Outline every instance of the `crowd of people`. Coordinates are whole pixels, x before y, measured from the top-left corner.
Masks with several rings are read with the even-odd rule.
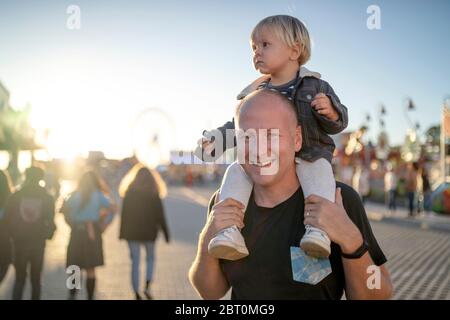
[[[400,203],[405,205],[408,211],[408,215],[412,217],[422,212],[427,213],[431,212],[431,197],[432,191],[429,173],[425,164],[420,164],[416,162],[410,162],[394,166],[391,162],[387,162],[381,173],[384,195],[384,199],[388,210],[392,213],[396,211]],[[380,173],[374,173],[367,167],[358,162],[353,166],[346,166],[340,169],[340,175],[341,181],[353,187],[360,195],[364,204],[372,195],[375,189],[373,181],[379,179]],[[404,200],[400,202],[400,197]]]
[[[38,301],[41,297],[41,277],[44,264],[46,241],[52,239],[56,231],[55,214],[61,212],[71,230],[67,249],[66,266],[76,266],[83,270],[88,300],[95,299],[96,276],[95,269],[104,264],[104,258],[102,234],[111,223],[116,212],[121,212],[120,237],[128,243],[132,266],[131,283],[137,299],[141,299],[139,278],[140,250],[141,246],[145,247],[147,268],[144,293],[147,299],[152,299],[151,290],[154,265],[154,244],[159,231],[163,232],[166,242],[170,238],[162,201],[167,191],[163,181],[156,172],[136,163],[123,177],[120,184],[120,200],[116,200],[115,194],[117,190],[111,190],[95,170],[87,169],[80,177],[75,190],[64,198],[59,207],[54,205],[58,202],[59,192],[52,192],[54,184],[45,184],[46,171],[38,166],[32,166],[25,171],[25,179],[17,188],[13,187],[7,171],[0,171],[0,285],[4,279],[11,264],[15,269],[15,278],[12,295],[12,299],[19,300],[23,298],[24,287],[29,273],[31,285],[31,299]],[[80,288],[68,289],[68,299],[75,299]]]

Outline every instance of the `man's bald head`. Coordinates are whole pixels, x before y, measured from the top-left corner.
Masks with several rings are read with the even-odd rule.
[[[237,109],[235,119],[238,150],[238,158],[246,173],[256,186],[266,188],[277,186],[282,187],[285,182],[294,177],[297,183],[295,168],[295,153],[300,151],[302,140],[300,127],[297,120],[297,113],[292,103],[278,92],[264,89],[252,93],[242,101]]]
[[[261,89],[254,92],[244,98],[238,106],[236,110],[235,119],[238,126],[240,119],[253,110],[253,108],[270,108],[271,112],[276,113],[281,113],[285,115],[294,130],[298,125],[298,121],[297,112],[293,103],[284,96],[277,91],[266,89]]]

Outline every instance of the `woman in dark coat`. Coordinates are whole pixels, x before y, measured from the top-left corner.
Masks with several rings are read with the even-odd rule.
[[[127,240],[129,248],[132,265],[132,285],[137,299],[140,300],[139,289],[139,276],[140,254],[141,247],[144,247],[146,251],[146,261],[147,265],[145,289],[144,293],[148,299],[152,299],[150,292],[150,287],[152,279],[154,266],[154,243],[157,237],[159,230],[162,230],[167,244],[169,241],[169,234],[164,213],[161,197],[165,197],[165,186],[162,180],[157,173],[152,173],[148,168],[142,167],[138,167],[131,170],[129,174],[123,180],[121,186],[121,195],[124,196],[122,207],[122,211],[120,233],[120,239]]]
[[[10,236],[4,219],[5,215],[5,210],[8,198],[9,198],[12,192],[12,189],[9,177],[7,173],[0,170],[0,285],[7,273],[9,266],[12,261],[12,249]]]

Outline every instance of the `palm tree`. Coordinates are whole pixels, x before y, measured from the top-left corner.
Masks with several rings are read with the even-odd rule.
[[[0,151],[8,151],[10,161],[8,167],[8,171],[10,172],[12,179],[16,182],[19,174],[18,165],[18,160],[19,152],[23,150],[26,151],[32,151],[41,148],[35,142],[35,133],[30,124],[29,119],[31,108],[27,107],[22,110],[15,110],[8,105],[7,105],[0,110]]]

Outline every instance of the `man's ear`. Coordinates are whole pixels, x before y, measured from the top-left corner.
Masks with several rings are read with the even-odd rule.
[[[302,138],[301,127],[299,124],[296,128],[295,137],[295,151],[297,152],[301,150],[302,144]]]
[[[302,48],[299,42],[297,42],[292,48],[291,46],[291,51],[290,58],[291,60],[296,61],[298,60],[301,54],[302,50]]]

